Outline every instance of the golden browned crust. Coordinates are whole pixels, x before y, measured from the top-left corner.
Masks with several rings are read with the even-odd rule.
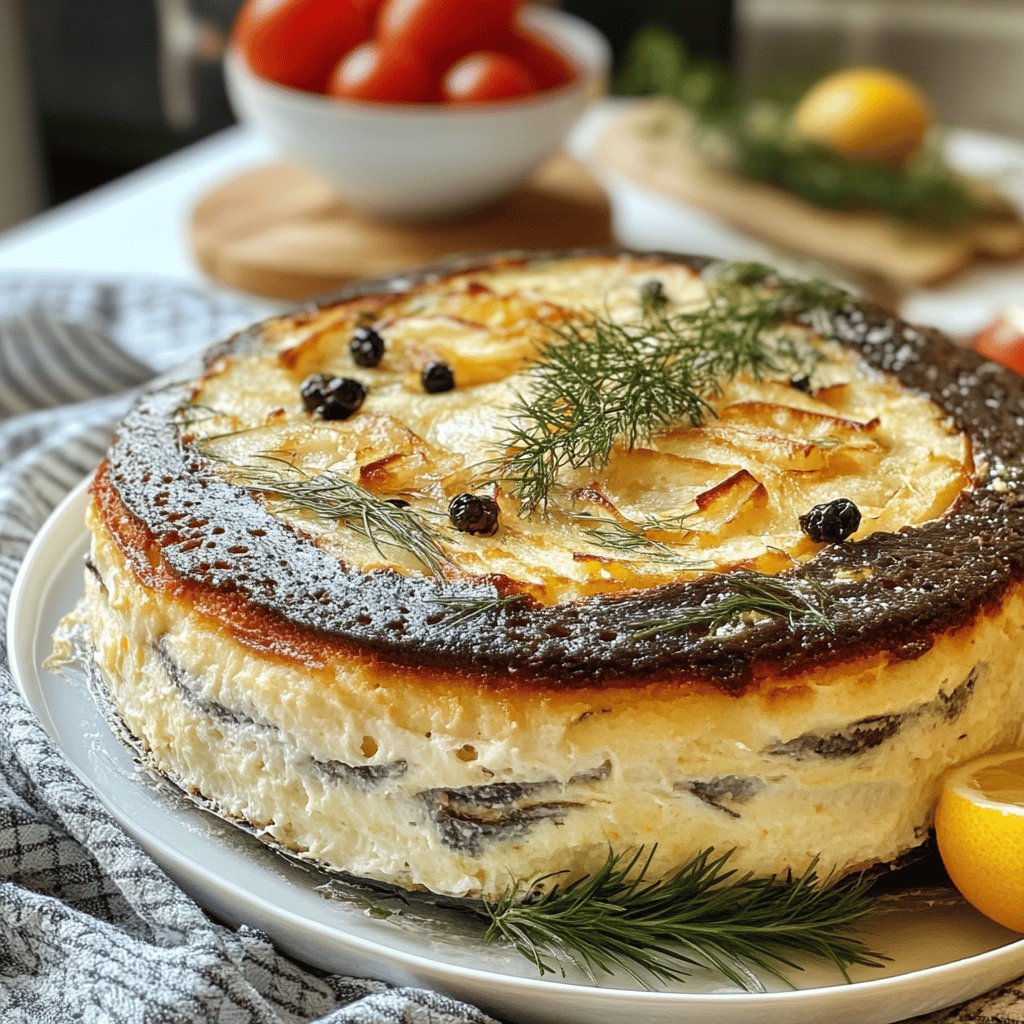
[[[784,676],[818,665],[885,655],[890,659],[915,658],[929,649],[937,636],[970,624],[981,610],[993,608],[1024,572],[1024,514],[1015,486],[1022,474],[1024,386],[1017,377],[951,345],[937,333],[911,327],[879,310],[851,306],[833,317],[834,335],[867,362],[934,400],[969,437],[983,477],[943,518],[897,533],[874,533],[858,543],[823,549],[814,559],[785,574],[822,588],[831,600],[833,628],[811,621],[772,620],[722,636],[694,630],[647,638],[622,624],[699,605],[730,594],[729,573],[651,588],[642,594],[605,595],[546,608],[527,600],[464,624],[448,622],[436,603],[439,593],[492,594],[504,581],[485,577],[448,583],[386,571],[364,573],[333,560],[298,532],[278,522],[249,493],[218,478],[201,454],[178,436],[171,417],[188,390],[170,388],[146,397],[126,419],[94,490],[106,523],[146,584],[186,595],[202,612],[221,618],[246,645],[317,665],[328,649],[420,669],[430,677],[471,675],[489,685],[552,688],[605,686],[710,685],[737,694],[766,678]],[[217,352],[209,366],[258,342],[259,330],[245,333]],[[393,285],[399,291],[437,274],[426,272]],[[706,261],[658,256],[650,260],[681,260],[699,271]]]

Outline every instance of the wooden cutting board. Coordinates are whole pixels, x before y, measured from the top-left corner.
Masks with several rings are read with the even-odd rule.
[[[346,207],[330,187],[300,167],[284,163],[258,168],[221,184],[199,201],[190,218],[190,242],[195,259],[206,274],[226,286],[274,298],[298,300],[329,291],[351,280],[422,265],[456,253],[502,249],[534,249],[608,245],[611,241],[610,211],[602,190],[577,162],[560,155],[543,167],[528,186],[487,209],[453,222],[417,225],[390,224],[373,221]]]
[[[782,250],[843,267],[896,292],[943,282],[981,259],[1019,260],[1024,256],[1024,222],[1012,211],[958,230],[919,227],[876,212],[825,209],[774,186],[733,174],[701,160],[688,140],[689,120],[677,107],[659,99],[636,104],[612,122],[596,147],[596,156],[602,165],[653,191],[699,209]],[[983,190],[985,183],[975,182],[973,188]]]

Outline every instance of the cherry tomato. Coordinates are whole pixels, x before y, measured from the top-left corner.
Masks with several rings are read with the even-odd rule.
[[[337,66],[328,84],[327,93],[340,98],[380,102],[424,103],[440,99],[437,79],[425,58],[413,50],[395,45],[388,46],[373,42],[366,42],[353,49]]]
[[[234,20],[231,30],[231,37],[234,44],[239,50],[244,50],[253,27],[267,5],[259,0],[250,0],[242,6]]]
[[[251,70],[256,74],[280,84],[309,91],[322,91],[330,73],[341,57],[371,34],[362,14],[351,0],[285,0],[270,8],[260,0],[249,0],[240,14],[235,37]]]
[[[440,67],[445,67],[470,51],[495,47],[510,35],[520,0],[385,0],[378,22],[378,36],[386,42],[399,42],[426,55]]]
[[[1010,368],[1020,375],[1024,375],[1024,306],[1010,308],[1004,316],[984,329],[972,339],[972,346],[980,355]]]
[[[362,13],[371,33],[375,32],[378,19],[384,0],[353,0],[356,6]]]
[[[559,87],[573,81],[577,75],[577,70],[569,58],[541,36],[523,28],[516,28],[509,39],[500,49],[524,64],[534,79],[538,89],[543,90]]]
[[[496,52],[481,51],[473,53],[461,59],[450,68],[444,77],[443,88],[446,100],[457,103],[481,103],[516,98],[536,91],[536,83],[524,65],[508,55]]]

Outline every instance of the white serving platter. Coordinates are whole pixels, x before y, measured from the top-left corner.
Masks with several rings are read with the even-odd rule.
[[[967,1000],[1024,974],[1024,939],[985,919],[959,900],[929,902],[911,898],[897,900],[876,918],[867,938],[892,960],[882,970],[856,969],[848,985],[826,967],[812,964],[793,978],[794,990],[772,982],[763,995],[738,991],[711,974],[699,973],[670,990],[644,991],[618,976],[597,987],[579,975],[537,977],[534,967],[506,948],[484,945],[481,928],[448,911],[418,906],[379,920],[371,906],[396,907],[392,901],[358,897],[324,898],[327,876],[279,856],[248,835],[206,813],[141,768],[110,731],[82,680],[64,678],[44,667],[55,626],[83,594],[82,561],[88,545],[83,516],[88,498],[84,482],[57,508],[34,541],[15,583],[7,629],[11,664],[17,684],[54,742],[119,822],[175,881],[216,917],[233,925],[246,923],[265,931],[283,951],[326,970],[374,977],[397,984],[432,987],[478,1005],[509,1024],[670,1024],[821,1024],[888,1024]]]

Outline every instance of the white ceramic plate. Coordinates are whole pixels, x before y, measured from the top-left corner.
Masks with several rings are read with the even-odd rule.
[[[521,1024],[608,1024],[688,1022],[695,1024],[819,1024],[887,1024],[966,1000],[1024,973],[1024,941],[956,901],[944,907],[902,899],[878,917],[869,940],[893,959],[883,971],[856,970],[852,985],[839,982],[831,970],[813,965],[793,979],[799,988],[754,994],[736,991],[711,975],[696,975],[672,991],[644,992],[618,978],[599,988],[579,977],[538,979],[529,964],[503,948],[485,946],[476,927],[445,911],[418,907],[382,920],[371,915],[369,901],[356,897],[327,899],[317,890],[329,880],[268,850],[256,840],[195,807],[174,790],[136,766],[129,752],[112,736],[83,683],[61,678],[43,667],[55,626],[82,594],[82,559],[88,545],[83,523],[87,494],[83,483],[55,511],[34,542],[16,582],[9,621],[9,647],[15,679],[50,736],[127,831],[135,837],[169,875],[217,917],[233,924],[247,923],[266,931],[282,950],[324,969],[436,988],[479,1005],[505,1021]]]

